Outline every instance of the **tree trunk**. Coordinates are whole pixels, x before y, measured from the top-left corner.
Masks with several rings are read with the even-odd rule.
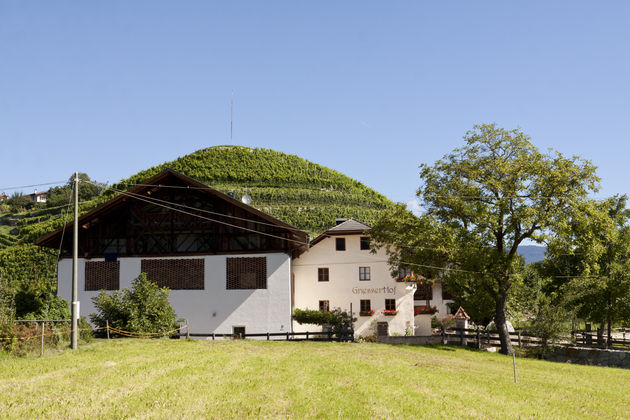
[[[501,348],[500,352],[505,355],[513,355],[513,349],[509,333],[506,322],[506,307],[507,295],[503,296],[499,296],[496,303],[495,324],[497,328],[501,343]]]

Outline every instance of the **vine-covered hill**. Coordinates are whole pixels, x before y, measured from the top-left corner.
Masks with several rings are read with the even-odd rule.
[[[246,193],[252,198],[251,205],[307,232],[312,236],[319,234],[333,225],[336,218],[353,218],[372,224],[382,211],[393,205],[387,198],[346,175],[296,156],[266,149],[258,149],[236,146],[218,146],[201,150],[160,165],[144,170],[114,186],[119,189],[127,189],[168,167],[198,180],[225,193],[232,193],[239,199]],[[0,214],[0,280],[6,279],[15,286],[23,284],[55,285],[55,251],[33,246],[34,240],[63,225],[71,217],[65,205],[47,208],[37,208],[18,214]],[[86,212],[114,196],[112,189],[94,199],[80,203],[80,213]]]
[[[233,193],[240,199],[246,192],[252,199],[251,205],[303,230],[312,235],[320,233],[333,225],[336,217],[348,218],[352,217],[370,224],[379,216],[380,212],[393,204],[386,197],[341,173],[298,157],[267,149],[256,149],[238,146],[217,146],[201,150],[143,171],[118,184],[119,188],[135,183],[139,183],[167,167],[196,179],[225,193]]]

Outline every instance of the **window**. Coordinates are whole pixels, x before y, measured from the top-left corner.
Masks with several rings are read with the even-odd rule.
[[[407,276],[412,274],[412,269],[408,268],[399,268],[399,278],[403,278]]]
[[[266,257],[244,257],[242,258],[227,258],[226,263],[226,289],[267,289],[267,262]]]
[[[370,312],[371,310],[371,300],[367,299],[369,300],[360,300],[360,312]]]
[[[321,282],[328,282],[329,280],[329,268],[318,268],[318,281]]]
[[[85,291],[112,290],[119,290],[120,262],[113,262],[99,261],[97,262],[85,262]]]
[[[244,338],[245,334],[245,326],[233,326],[233,337],[240,338]]]
[[[450,293],[445,290],[444,284],[442,284],[442,299],[445,300],[452,300],[453,298],[453,297]]]
[[[433,298],[432,295],[432,286],[427,284],[423,285],[418,285],[418,287],[415,293],[414,294],[414,300],[430,300]]]
[[[362,281],[368,281],[371,279],[370,276],[370,267],[359,267],[359,280]]]
[[[346,249],[345,238],[336,238],[336,250],[339,251],[345,251]]]
[[[360,237],[360,249],[363,250],[369,250],[370,248],[370,238],[368,237]]]
[[[327,300],[320,300],[319,303],[319,310],[325,312],[329,312],[330,308],[329,301]]]
[[[204,289],[204,259],[198,258],[194,259],[143,259],[141,262],[141,272],[147,273],[147,278],[161,287],[167,287],[173,290],[179,290]]]
[[[385,299],[385,310],[391,311],[395,311],[396,309],[396,300],[394,299]]]

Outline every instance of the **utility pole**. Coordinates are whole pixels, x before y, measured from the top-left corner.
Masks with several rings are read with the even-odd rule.
[[[77,337],[79,313],[78,288],[78,197],[79,181],[78,172],[75,172],[74,185],[74,212],[73,235],[73,266],[72,289],[72,308],[71,331],[71,349],[77,349]]]

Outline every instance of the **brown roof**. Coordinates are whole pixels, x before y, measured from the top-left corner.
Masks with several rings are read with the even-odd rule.
[[[158,188],[162,185],[169,185],[164,182],[170,177],[174,177],[178,178],[191,187],[199,189],[207,194],[214,195],[232,204],[260,217],[265,220],[278,226],[283,227],[290,231],[293,238],[301,242],[307,243],[308,236],[305,232],[294,227],[274,217],[204,184],[194,179],[169,168],[167,168],[150,178],[143,181],[125,192],[135,194]],[[79,226],[84,224],[88,221],[113,208],[121,202],[128,198],[126,194],[118,194],[118,195],[78,218]],[[60,240],[59,237],[62,233],[64,226],[36,240],[34,244],[42,246],[56,247],[57,245],[52,246],[54,240]],[[73,222],[69,222],[64,229],[69,229],[73,227]]]
[[[329,229],[325,232],[320,235],[311,242],[311,246],[316,244],[325,238],[329,236],[351,235],[362,234],[371,229],[371,226],[357,220],[351,218]]]
[[[460,306],[454,316],[454,319],[470,319],[470,317],[461,306]]]

